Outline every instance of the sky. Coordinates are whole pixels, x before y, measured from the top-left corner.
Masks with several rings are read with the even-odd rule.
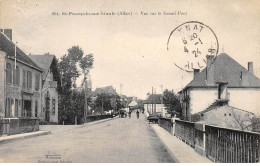
[[[123,84],[122,93],[128,96],[137,96],[138,98],[145,99],[148,92],[152,93],[152,87],[156,88],[156,93],[162,93],[162,89],[172,89],[176,92],[180,91],[193,77],[193,73],[188,72],[181,70],[174,65],[174,54],[167,52],[167,41],[170,34],[176,27],[187,21],[198,21],[207,25],[213,30],[217,37],[219,44],[219,53],[225,52],[243,66],[247,68],[247,63],[250,61],[254,62],[254,69],[256,77],[260,77],[260,31],[260,1],[256,0],[242,1],[244,0],[232,0],[228,1],[222,0],[216,1],[196,0],[198,1],[186,0],[168,0],[164,1],[154,0],[129,0],[115,1],[99,0],[95,1],[91,0],[46,0],[42,1],[36,0],[0,0],[0,28],[11,28],[13,31],[13,41],[17,41],[20,48],[27,54],[43,54],[48,52],[55,55],[59,58],[66,53],[68,49],[75,45],[81,46],[85,54],[93,53],[94,57],[94,67],[90,72],[93,90],[97,87],[102,87],[112,85],[120,94],[120,84]],[[97,16],[91,15],[62,15],[62,12],[83,13],[112,12],[117,13],[113,16],[101,15]],[[164,15],[163,13],[174,13],[180,11],[186,15]],[[142,15],[141,12],[152,13],[162,13],[162,15]],[[117,15],[118,12],[132,12],[133,15]],[[52,12],[57,12],[61,15],[53,15]],[[76,81],[80,83],[81,78]]]

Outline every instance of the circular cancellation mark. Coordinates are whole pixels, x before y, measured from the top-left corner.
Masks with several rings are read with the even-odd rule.
[[[200,22],[196,21],[190,21],[182,24],[177,27],[170,33],[167,44],[167,50],[169,54],[173,56],[174,64],[179,68],[188,72],[192,72],[195,69],[203,69],[206,65],[207,61],[206,60],[206,55],[212,55],[215,59],[218,54],[219,49],[219,45],[217,37],[213,30],[208,26]]]

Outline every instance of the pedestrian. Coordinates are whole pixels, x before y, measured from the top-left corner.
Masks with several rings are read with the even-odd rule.
[[[139,111],[138,110],[136,111],[137,119],[139,119]]]
[[[130,109],[128,114],[130,119],[131,117],[131,110]]]

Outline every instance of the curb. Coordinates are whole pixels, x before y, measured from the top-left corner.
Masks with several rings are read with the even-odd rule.
[[[26,138],[30,138],[39,136],[51,134],[51,132],[49,131],[36,131],[38,132],[26,133],[14,135],[14,137],[10,138],[6,138],[6,140],[3,136],[2,140],[0,136],[0,144],[3,144],[13,142],[17,140],[22,140]],[[8,135],[7,137],[9,137]]]
[[[159,133],[157,133],[153,126],[150,124],[151,127],[158,137],[163,144],[166,148],[168,152],[173,159],[176,163],[180,163],[180,162],[177,158],[168,147],[161,137],[160,137]]]
[[[78,127],[83,127],[87,126],[101,123],[115,119],[118,119],[120,117],[112,117],[114,118],[109,118],[100,120],[94,121],[87,123],[82,124],[84,125],[82,125]]]

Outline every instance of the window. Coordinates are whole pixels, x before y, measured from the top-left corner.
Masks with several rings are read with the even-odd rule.
[[[18,99],[15,99],[15,115],[13,116],[18,117]]]
[[[27,85],[27,73],[25,69],[23,69],[23,86],[26,87]]]
[[[39,83],[40,85],[40,76],[41,75],[37,74],[35,76],[35,90],[39,90],[39,85],[40,87]]]
[[[32,75],[31,71],[27,71],[27,87],[31,89],[32,87]]]
[[[12,83],[12,67],[10,63],[7,63],[6,68],[6,82],[8,83]]]
[[[14,71],[14,84],[19,85],[20,85],[20,71],[18,66],[16,66],[16,69]]]
[[[35,117],[38,117],[38,101],[35,101]]]
[[[55,114],[55,99],[52,99],[52,114]]]
[[[11,117],[12,115],[12,109],[14,102],[13,104],[13,99],[7,98],[6,99],[6,104],[5,117]]]

